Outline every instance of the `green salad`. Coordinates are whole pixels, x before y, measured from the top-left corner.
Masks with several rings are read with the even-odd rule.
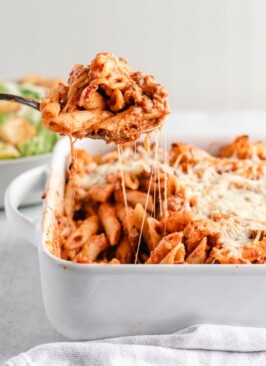
[[[54,146],[60,137],[55,133],[44,128],[41,123],[41,115],[38,111],[23,105],[11,102],[0,101],[0,159],[7,159],[31,156],[43,154],[51,152]],[[20,84],[13,82],[8,82],[0,81],[0,93],[8,93],[18,95],[40,101],[46,90],[44,87],[27,84]]]

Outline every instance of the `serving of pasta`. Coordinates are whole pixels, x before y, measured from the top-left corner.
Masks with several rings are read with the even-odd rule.
[[[41,102],[41,108],[43,124],[46,128],[64,135],[80,139],[86,137],[102,139],[108,142],[113,142],[117,144],[137,140],[144,131],[150,131],[161,126],[169,113],[168,94],[165,88],[157,82],[154,77],[139,71],[132,72],[130,66],[123,58],[119,58],[109,53],[99,53],[87,67],[79,64],[74,66],[70,73],[67,86],[60,82],[58,87],[52,88],[49,93]]]
[[[66,179],[63,211],[57,214],[58,256],[65,260],[87,264],[228,264],[266,263],[266,144],[259,142],[250,142],[248,136],[239,136],[230,144],[222,147],[218,155],[214,156],[203,150],[184,143],[173,143],[169,151],[161,148],[157,136],[149,151],[145,150],[143,144],[127,144],[103,155],[91,156],[83,150],[75,150],[77,162],[76,174],[72,178],[67,172]]]

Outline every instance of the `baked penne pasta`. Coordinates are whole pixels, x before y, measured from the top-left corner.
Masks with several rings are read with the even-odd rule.
[[[64,205],[57,217],[57,237],[55,242],[59,250],[55,251],[62,259],[85,264],[156,264],[160,265],[173,264],[227,264],[266,263],[266,155],[264,155],[265,144],[261,142],[253,143],[244,135],[221,149],[218,156],[213,156],[204,151],[184,143],[173,143],[166,160],[164,152],[154,145],[148,153],[140,143],[136,146],[126,145],[121,153],[119,149],[97,157],[88,156],[84,151],[76,151],[77,161],[77,173],[73,180],[67,170]],[[93,98],[91,103],[101,102]],[[169,159],[169,164],[164,163]]]

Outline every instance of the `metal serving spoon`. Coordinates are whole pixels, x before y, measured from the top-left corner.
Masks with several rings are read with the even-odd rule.
[[[19,96],[10,94],[0,93],[0,100],[3,100],[7,101],[20,103],[40,111],[40,103],[30,98],[26,98]],[[87,133],[85,137],[87,138],[96,139],[102,139],[107,140],[111,137],[107,135],[99,135],[91,133]],[[148,129],[140,131],[132,132],[131,135],[147,134],[157,129],[162,126],[155,126]],[[116,136],[116,140],[128,138],[124,135],[123,135]]]
[[[10,94],[0,93],[0,100],[15,102],[26,105],[37,110],[40,110],[40,103],[29,98],[25,98],[23,97]]]

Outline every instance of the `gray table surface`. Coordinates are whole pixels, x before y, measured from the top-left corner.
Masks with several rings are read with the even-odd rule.
[[[0,315],[0,366],[9,358],[40,344],[61,341],[65,341],[65,338],[56,332],[52,327],[47,319],[43,305],[41,290],[38,257],[37,249],[20,236],[20,232],[13,227],[8,223],[3,210],[0,210]],[[41,210],[41,205],[25,208],[21,211],[29,216],[37,218],[40,214]]]

